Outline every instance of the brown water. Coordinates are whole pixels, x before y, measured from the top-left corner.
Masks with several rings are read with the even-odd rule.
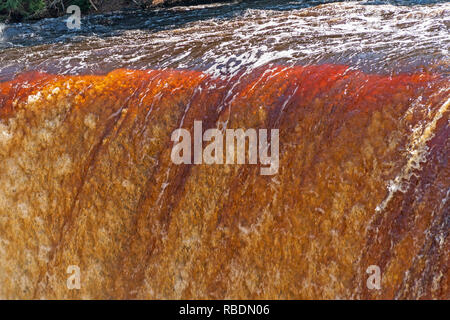
[[[12,36],[1,53],[0,124],[0,297],[13,298],[330,298],[450,298],[449,281],[449,151],[448,3],[435,3],[428,5],[337,3],[308,7],[302,2],[288,1],[274,4],[265,1],[258,6],[247,3],[169,9],[138,17],[136,23],[148,23],[151,28],[108,27],[101,36],[92,35],[92,30],[62,39],[60,34],[37,45]],[[172,131],[181,127],[193,131],[194,120],[203,120],[205,128],[276,128],[280,130],[280,167],[277,175],[261,177],[257,165],[176,165],[170,160]],[[82,290],[68,291],[66,285],[66,266],[76,264],[83,272]],[[382,272],[382,290],[369,290],[366,285],[368,265],[378,265]],[[111,15],[109,25],[127,16]],[[192,17],[185,24],[181,17]]]
[[[204,71],[215,76],[227,76],[268,64],[299,65],[329,63],[346,64],[367,72],[395,73],[425,69],[438,70],[442,73],[449,74],[449,3],[434,1],[391,1],[392,4],[373,4],[369,1],[332,3],[315,6],[318,1],[242,1],[205,6],[182,7],[145,13],[141,12],[131,12],[89,17],[82,20],[83,28],[79,31],[68,30],[63,19],[47,19],[35,24],[19,24],[3,27],[0,57],[0,79],[11,79],[17,72],[39,70],[60,74],[103,73],[122,67],[136,69],[192,69]],[[430,3],[423,5],[399,5],[406,3]]]

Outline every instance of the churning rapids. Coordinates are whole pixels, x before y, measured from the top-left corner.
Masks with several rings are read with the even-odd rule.
[[[286,66],[329,63],[350,65],[363,71],[387,73],[420,70],[424,68],[448,73],[450,39],[449,34],[449,4],[436,1],[393,1],[389,4],[368,1],[328,3],[324,1],[285,1],[243,1],[191,7],[179,7],[147,13],[135,12],[92,16],[82,19],[83,28],[79,31],[66,29],[66,19],[46,19],[34,24],[18,24],[0,27],[0,80],[9,79],[19,72],[37,70],[61,74],[104,73],[119,68],[146,69],[192,69],[204,71],[215,76],[229,76],[242,70],[270,64],[281,64]],[[427,5],[410,5],[429,2],[434,3]]]
[[[80,31],[67,30],[64,18],[0,26],[0,298],[236,298],[268,299],[315,298],[450,298],[449,254],[450,250],[449,175],[449,18],[450,4],[443,1],[342,1],[241,1],[89,16],[82,19]],[[279,129],[279,170],[272,176],[260,175],[258,165],[175,165],[171,160],[171,133],[182,127],[192,133],[195,120],[203,120],[203,128],[254,128]],[[77,265],[82,273],[81,290],[67,290],[67,266]],[[367,267],[379,266],[382,276],[379,290],[367,287]]]

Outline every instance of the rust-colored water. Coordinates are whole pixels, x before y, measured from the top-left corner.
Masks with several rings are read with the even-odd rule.
[[[390,76],[366,73],[344,65],[322,64],[305,66],[264,66],[226,78],[214,77],[205,72],[184,70],[116,70],[106,75],[54,75],[36,72],[23,74],[0,85],[0,297],[9,298],[429,298],[449,298],[449,214],[448,119],[449,97],[448,78],[438,73],[416,72]],[[192,132],[194,120],[203,120],[203,128],[280,128],[280,166],[278,174],[262,177],[256,165],[176,165],[171,162],[171,133],[180,126]],[[82,290],[66,290],[66,270],[68,265],[78,265],[82,273]],[[366,268],[377,264],[382,270],[382,290],[368,290]]]

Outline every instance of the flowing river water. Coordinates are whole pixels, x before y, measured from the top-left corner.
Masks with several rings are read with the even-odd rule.
[[[81,30],[67,30],[65,18],[48,19],[0,26],[0,298],[444,298],[449,299],[449,186],[448,147],[450,16],[450,3],[443,1],[262,1],[231,2],[87,16],[81,20]],[[171,133],[179,127],[193,131],[194,120],[203,120],[203,128],[279,128],[280,161],[277,175],[261,176],[257,165],[175,165],[171,160]],[[65,282],[67,265],[79,265],[83,275],[82,290],[68,291]],[[373,264],[382,270],[381,290],[369,290],[366,269]]]

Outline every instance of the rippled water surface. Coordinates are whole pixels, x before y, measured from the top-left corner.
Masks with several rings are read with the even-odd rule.
[[[0,299],[75,299],[352,299],[449,299],[449,172],[448,168],[450,87],[449,82],[449,3],[439,1],[343,2],[307,1],[238,1],[229,3],[90,16],[83,20],[81,31],[67,31],[64,18],[1,27],[0,80]],[[259,164],[176,165],[170,160],[174,130],[184,128],[193,133],[195,120],[203,120],[203,129],[266,128],[279,130],[279,171],[271,176],[259,175]],[[83,290],[66,290],[66,266],[76,264],[82,269]],[[382,290],[368,289],[366,267],[376,265],[382,270]]]
[[[19,72],[35,70],[67,74],[104,73],[121,67],[141,69],[155,68],[196,69],[217,76],[233,75],[242,70],[249,70],[263,65],[280,64],[289,66],[328,63],[351,65],[366,72],[389,73],[429,70],[435,70],[448,75],[449,51],[450,3],[440,1],[394,1],[388,2],[359,1],[347,2],[307,1],[236,1],[230,3],[163,9],[153,11],[125,12],[87,17],[82,20],[82,28],[78,31],[67,30],[65,18],[47,19],[31,24],[14,24],[0,27],[0,80],[10,79]]]

